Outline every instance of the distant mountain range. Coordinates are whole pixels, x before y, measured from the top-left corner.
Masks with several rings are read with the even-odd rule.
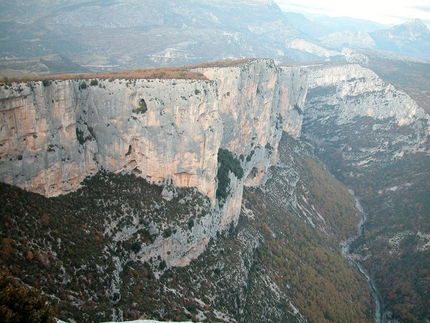
[[[297,26],[298,29],[315,38],[326,36],[332,33],[348,31],[361,31],[370,32],[387,28],[387,25],[382,24],[367,20],[344,17],[330,17],[326,15],[316,15],[308,17],[300,13],[290,12],[284,12],[284,14],[293,25]]]
[[[346,47],[365,48],[396,52],[426,60],[430,60],[430,31],[419,19],[391,28],[370,21],[346,18],[315,17],[311,20],[300,14],[282,12],[276,3],[268,0],[219,1],[199,0],[186,0],[179,2],[171,0],[149,0],[144,3],[135,0],[123,1],[116,0],[96,1],[78,0],[49,2],[37,0],[30,3],[23,1],[0,1],[0,38],[1,76],[14,75],[55,74],[61,72],[121,70],[143,67],[170,66],[228,59],[266,57],[283,61],[344,60],[342,49]],[[17,60],[44,56],[58,53],[75,64],[65,64],[63,70],[49,69],[39,64],[40,70],[29,64]]]
[[[391,27],[365,20],[344,17],[332,18],[325,16],[317,16],[311,20],[298,13],[284,12],[286,16],[292,24],[305,33],[310,36],[316,38],[325,45],[341,51],[345,47],[368,48],[394,52],[419,58],[426,60],[430,60],[430,32],[428,28],[421,20],[417,19],[398,25]]]
[[[396,52],[424,59],[430,60],[430,32],[427,26],[418,19],[384,30],[376,31],[370,34],[373,39],[375,40],[376,46],[379,49]]]

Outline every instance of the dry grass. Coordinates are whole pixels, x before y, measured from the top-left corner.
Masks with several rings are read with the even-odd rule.
[[[229,60],[225,60],[213,62],[208,62],[197,64],[187,66],[187,68],[191,69],[204,68],[210,68],[217,67],[221,68],[226,67],[233,67],[246,63],[251,62],[257,60],[252,58],[246,58],[248,59]]]
[[[117,71],[101,73],[94,73],[64,74],[45,76],[17,77],[9,78],[5,77],[0,80],[1,83],[34,81],[49,80],[59,80],[82,79],[162,79],[181,79],[208,80],[201,72],[192,71],[199,68],[224,67],[232,67],[252,61],[255,59],[242,59],[240,60],[227,60],[214,62],[210,62],[192,65],[176,67],[150,68],[145,68],[130,70]]]

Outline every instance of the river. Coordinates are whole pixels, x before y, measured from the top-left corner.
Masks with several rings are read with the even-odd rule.
[[[355,204],[356,208],[360,211],[361,215],[361,219],[357,231],[357,235],[349,240],[342,244],[342,252],[345,258],[352,263],[366,280],[371,289],[371,292],[376,304],[375,319],[375,323],[381,323],[382,319],[382,303],[379,294],[370,277],[364,268],[354,258],[352,254],[350,254],[350,247],[351,243],[361,236],[364,232],[364,227],[366,220],[366,215],[359,201],[352,190],[349,190],[353,196],[355,200]]]

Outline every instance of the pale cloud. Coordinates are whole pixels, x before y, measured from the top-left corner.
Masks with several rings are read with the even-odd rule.
[[[425,22],[430,22],[430,0],[365,0],[355,1],[333,0],[274,0],[285,11],[299,12],[313,14],[325,14],[332,17],[341,16],[346,16],[356,18],[365,19],[387,24],[399,24],[411,19],[418,18]]]

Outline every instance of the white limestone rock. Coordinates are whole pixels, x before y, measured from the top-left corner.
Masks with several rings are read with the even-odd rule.
[[[102,170],[131,173],[165,187],[162,194],[165,199],[175,198],[175,187],[194,187],[210,199],[210,213],[196,221],[190,229],[177,228],[176,232],[167,238],[155,232],[159,236],[153,243],[143,248],[138,256],[141,261],[159,257],[169,266],[184,266],[204,250],[210,238],[237,222],[242,204],[243,186],[257,186],[267,181],[269,168],[277,163],[279,142],[284,131],[297,138],[301,135],[304,116],[307,123],[331,121],[338,126],[353,124],[356,117],[368,117],[375,121],[373,127],[374,131],[388,131],[384,124],[410,127],[415,135],[399,137],[392,142],[406,141],[408,150],[418,149],[429,133],[429,116],[406,94],[383,82],[374,72],[355,64],[342,64],[277,67],[272,60],[252,60],[234,67],[218,67],[198,69],[210,80],[98,80],[98,86],[82,86],[83,80],[54,81],[47,87],[41,82],[15,83],[10,87],[0,86],[0,180],[46,196],[53,196],[76,190],[84,178]],[[230,173],[230,194],[221,204],[216,199],[219,148],[228,149],[239,159],[245,174],[240,180]],[[377,152],[386,149],[385,141],[378,146],[361,152],[356,162],[363,163]],[[394,151],[397,157],[403,152]],[[308,131],[307,136],[317,136]]]
[[[306,91],[306,71],[299,67],[277,68],[272,60],[257,60],[234,67],[210,68],[201,71],[211,80],[204,81],[188,80],[98,80],[97,86],[83,86],[83,80],[55,81],[45,86],[40,82],[13,84],[13,89],[0,88],[2,126],[0,134],[0,180],[46,196],[53,196],[76,190],[84,178],[102,170],[131,173],[160,185],[167,184],[162,194],[165,199],[175,198],[175,187],[195,187],[201,193],[209,197],[211,212],[194,223],[191,229],[178,228],[170,237],[162,237],[154,223],[154,233],[159,237],[150,245],[143,247],[138,256],[141,261],[160,257],[169,266],[184,266],[204,250],[210,238],[237,222],[240,212],[244,185],[258,185],[265,180],[268,168],[276,163],[278,145],[283,129],[295,136],[299,135],[303,116],[298,112],[303,110]],[[230,173],[230,194],[221,205],[216,199],[219,148],[227,148],[241,161],[245,176],[239,179]],[[126,239],[135,229],[131,228],[121,233],[121,239]]]

